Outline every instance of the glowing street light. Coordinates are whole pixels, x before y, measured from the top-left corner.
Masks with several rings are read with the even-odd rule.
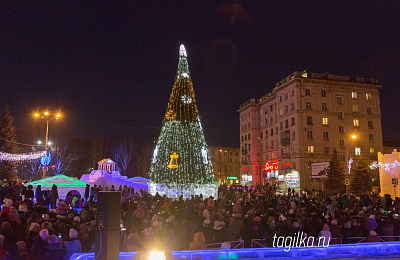
[[[50,143],[48,140],[49,122],[54,119],[57,120],[61,117],[61,116],[60,112],[53,116],[52,117],[50,113],[51,112],[45,111],[42,116],[40,113],[36,113],[33,115],[37,118],[40,118],[45,120],[46,122],[46,132],[45,147],[45,151],[47,151],[48,145],[51,145],[51,141]],[[47,166],[44,166],[43,169],[43,178],[46,178]],[[38,143],[40,142],[41,144],[41,141],[38,141]]]
[[[37,143],[37,144],[41,145],[39,144],[42,144],[42,141],[40,140],[38,140]]]

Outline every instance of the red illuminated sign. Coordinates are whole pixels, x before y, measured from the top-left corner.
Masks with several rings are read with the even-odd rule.
[[[265,166],[264,164],[265,171],[268,173],[271,173],[269,172],[273,171],[275,172],[279,170],[279,163],[276,161],[272,162],[274,163],[267,162]]]
[[[291,166],[293,164],[291,163],[284,163],[283,166]]]
[[[249,169],[248,168],[244,168],[241,170],[245,171]]]

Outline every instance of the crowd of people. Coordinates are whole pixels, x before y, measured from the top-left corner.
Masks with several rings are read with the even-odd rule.
[[[381,197],[375,194],[366,194],[360,196],[335,194],[327,197],[323,192],[315,191],[299,193],[278,194],[270,187],[221,187],[219,189],[218,199],[197,196],[185,199],[181,197],[175,200],[157,194],[153,197],[144,190],[137,191],[127,187],[118,187],[121,192],[121,224],[120,251],[145,251],[159,248],[166,251],[181,250],[199,250],[209,248],[232,248],[236,241],[243,241],[245,247],[251,247],[253,238],[258,241],[257,245],[272,246],[272,236],[294,236],[296,232],[302,231],[305,236],[322,237],[330,238],[330,243],[354,243],[364,236],[366,242],[376,242],[394,240],[394,236],[400,236],[399,198],[394,200],[388,195]],[[56,185],[49,191],[42,191],[40,186],[34,192],[32,187],[26,188],[18,182],[3,182],[0,191],[0,200],[4,202],[0,215],[0,259],[68,259],[75,253],[95,251],[96,231],[96,197],[101,187],[88,187],[82,198],[76,196],[68,197],[64,200],[59,198]],[[116,190],[113,186],[109,190]]]

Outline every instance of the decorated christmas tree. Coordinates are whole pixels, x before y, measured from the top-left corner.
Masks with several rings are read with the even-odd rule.
[[[185,47],[181,44],[179,54],[179,59],[178,70],[163,122],[161,132],[154,150],[149,173],[149,177],[154,183],[163,184],[170,186],[178,185],[174,187],[190,184],[213,184],[215,181],[213,172],[213,168],[201,124],[195,97],[192,80],[189,71]]]

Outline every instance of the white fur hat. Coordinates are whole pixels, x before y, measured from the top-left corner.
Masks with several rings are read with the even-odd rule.
[[[77,238],[78,234],[78,232],[73,228],[72,227],[69,231],[69,237],[72,239]]]

